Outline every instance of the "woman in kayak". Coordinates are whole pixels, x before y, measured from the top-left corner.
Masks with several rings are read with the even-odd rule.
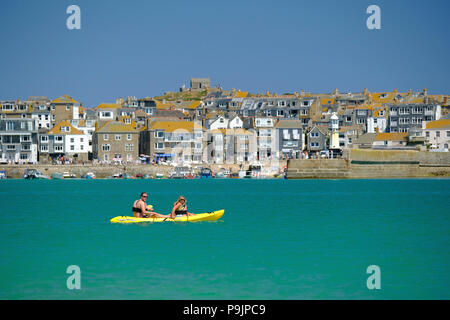
[[[149,217],[155,218],[153,217],[166,218],[170,216],[171,215],[164,215],[157,213],[153,211],[148,211],[147,209],[148,207],[146,203],[148,196],[146,192],[142,192],[141,194],[141,198],[140,199],[135,201],[132,207],[132,209],[134,217],[141,218],[151,218]]]
[[[174,203],[172,211],[170,215],[170,216],[173,220],[177,215],[185,215],[192,216],[196,214],[190,213],[187,211],[186,198],[185,200],[184,196],[180,196],[176,202]]]

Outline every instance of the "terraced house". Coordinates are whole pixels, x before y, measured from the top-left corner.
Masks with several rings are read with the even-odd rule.
[[[52,127],[64,120],[68,120],[77,119],[83,118],[82,113],[80,113],[80,108],[81,104],[68,95],[64,95],[50,102],[51,127]]]
[[[448,151],[450,143],[450,119],[440,119],[442,120],[432,121],[422,125],[424,126],[423,130],[423,134],[425,138],[425,142],[428,144],[431,149],[442,151]]]
[[[441,108],[439,104],[421,104],[388,104],[389,111],[388,122],[386,131],[394,133],[397,132],[408,132],[410,128],[422,128],[422,122],[428,122],[432,121],[439,120],[441,116]]]
[[[38,160],[38,154],[37,150],[38,142],[38,135],[37,120],[29,118],[9,118],[5,119],[0,119],[0,163],[36,163]]]
[[[88,136],[82,131],[73,126],[68,120],[64,120],[54,126],[53,128],[46,132],[42,131],[39,136],[39,142],[40,162],[48,162],[56,159],[62,156],[66,158],[71,158],[76,161],[84,161],[88,160],[89,142]]]
[[[121,121],[108,121],[100,127],[98,127],[93,136],[93,158],[105,162],[119,161],[128,162],[133,162],[137,160],[139,155],[139,131],[135,129],[130,125],[126,124]]]
[[[148,155],[153,159],[174,161],[180,163],[201,163],[204,161],[203,148],[203,144],[205,128],[199,123],[191,121],[148,121],[147,125],[140,133],[141,141],[141,145],[140,149],[143,154]]]

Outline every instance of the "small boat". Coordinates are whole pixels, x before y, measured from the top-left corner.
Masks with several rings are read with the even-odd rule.
[[[121,174],[119,178],[126,179],[130,179],[134,178],[129,174],[125,173],[123,174]]]
[[[63,178],[65,179],[72,178],[76,178],[76,175],[75,174],[71,174],[68,172],[63,172]]]
[[[26,179],[34,179],[36,178],[36,174],[37,170],[35,169],[26,169],[24,173],[24,174],[23,178]]]
[[[7,179],[6,171],[2,170],[0,172],[0,180],[3,179]]]
[[[197,214],[193,216],[189,216],[185,215],[179,217],[175,217],[175,219],[167,218],[138,218],[130,216],[119,216],[115,217],[110,220],[111,223],[127,223],[164,222],[188,222],[211,221],[215,221],[221,218],[226,210],[223,209],[221,210],[205,213]]]
[[[144,174],[142,178],[145,179],[151,179],[154,177],[148,174]]]
[[[225,174],[222,172],[218,172],[215,174],[215,178],[220,178],[218,179],[225,178],[226,178]]]
[[[51,176],[52,179],[64,179],[64,175],[61,173],[52,173]]]
[[[40,171],[36,171],[36,178],[39,179],[50,179],[50,177],[46,175],[43,175]]]
[[[212,178],[212,170],[209,168],[202,168],[200,174],[202,179],[203,178]]]
[[[90,172],[88,172],[85,177],[85,179],[96,179],[96,177],[94,173]]]
[[[179,166],[174,168],[174,171],[171,172],[169,177],[172,179],[181,179],[185,178],[186,175],[191,174],[191,169],[190,171],[189,167],[183,166]]]
[[[162,179],[164,176],[164,174],[160,173],[156,173],[156,179]]]
[[[144,175],[140,173],[136,174],[135,178],[139,178],[143,179],[144,177]]]
[[[123,174],[115,173],[117,174],[113,174],[112,178],[116,179],[121,178],[121,175]]]

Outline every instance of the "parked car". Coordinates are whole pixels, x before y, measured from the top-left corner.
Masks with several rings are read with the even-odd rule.
[[[181,179],[185,177],[185,175],[190,174],[191,174],[191,171],[189,167],[179,166],[174,168],[174,171],[171,172],[169,176],[170,178],[175,179]]]

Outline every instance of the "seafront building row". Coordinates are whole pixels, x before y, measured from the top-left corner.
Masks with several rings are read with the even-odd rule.
[[[66,94],[52,101],[46,97],[31,97],[24,101],[1,101],[0,120],[0,163],[49,163],[61,161],[132,162],[148,162],[173,161],[187,163],[246,163],[268,159],[280,159],[318,156],[336,156],[345,148],[361,148],[384,149],[389,148],[418,149],[433,151],[447,151],[450,138],[449,95],[429,95],[426,89],[420,92],[393,92],[371,93],[366,89],[360,93],[340,93],[336,90],[329,94],[298,93],[278,95],[268,92],[260,94],[210,87],[209,79],[191,79],[191,88],[182,87],[178,92],[169,92],[160,97],[118,99],[113,103],[103,103],[90,109]]]

